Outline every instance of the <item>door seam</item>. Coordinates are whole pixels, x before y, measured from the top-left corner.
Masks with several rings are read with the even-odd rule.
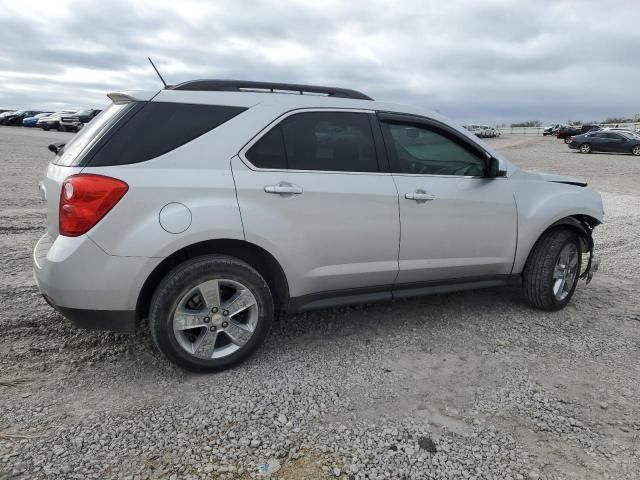
[[[230,170],[234,186],[234,192],[239,215],[241,223],[242,232],[243,240],[247,241],[246,240],[246,235],[244,223],[242,214],[242,210],[240,206],[238,195],[238,190],[235,178],[235,174],[232,163],[234,158],[238,157],[238,155],[235,155],[230,158],[229,162],[230,166]]]
[[[393,290],[399,277],[400,271],[400,257],[402,237],[402,223],[401,216],[400,195],[399,191],[398,186],[392,173],[390,176],[393,182],[396,192],[397,207],[399,232],[398,237],[397,262],[397,270],[396,275],[392,283],[391,290],[392,299],[394,298],[393,294]]]

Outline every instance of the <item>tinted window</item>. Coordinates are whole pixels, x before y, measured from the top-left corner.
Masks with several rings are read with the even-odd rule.
[[[262,137],[246,154],[248,160],[254,165],[259,168],[287,169],[287,161],[281,127],[278,125]]]
[[[395,161],[391,171],[397,173],[443,175],[478,176],[483,175],[485,164],[479,156],[450,137],[447,133],[425,127],[408,124],[384,123],[383,127],[387,140],[393,143],[393,150],[395,154]]]
[[[108,108],[103,111],[101,115],[97,116],[92,122],[82,129],[66,144],[56,157],[52,163],[67,166],[78,166],[84,157],[83,153],[87,151],[89,146],[94,143],[100,133],[106,130],[120,118],[126,110],[132,108],[131,104],[126,105],[122,104],[111,104]],[[59,113],[51,118],[59,119],[68,113]]]
[[[155,102],[149,102],[131,111],[103,145],[97,147],[95,154],[86,163],[91,166],[102,166],[138,163],[157,157],[177,148],[214,129],[247,109],[241,107]],[[104,113],[87,125],[92,126]]]
[[[345,112],[308,112],[289,116],[256,143],[247,153],[247,157],[256,167],[301,170],[363,172],[377,172],[378,166],[370,123],[367,114]]]

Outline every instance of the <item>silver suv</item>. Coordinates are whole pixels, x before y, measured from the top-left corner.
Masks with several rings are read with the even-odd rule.
[[[133,332],[146,318],[157,347],[175,364],[194,371],[210,371],[230,366],[246,357],[264,340],[276,311],[296,311],[502,285],[518,280],[529,305],[548,310],[559,310],[570,301],[580,277],[589,281],[598,264],[593,255],[592,229],[603,221],[602,199],[586,185],[570,178],[522,171],[464,129],[438,115],[422,109],[377,102],[357,91],[316,86],[213,80],[191,81],[156,92],[110,93],[112,104],[65,145],[50,145],[56,153],[39,188],[48,208],[48,229],[36,245],[33,257],[36,282],[49,303],[79,327]]]

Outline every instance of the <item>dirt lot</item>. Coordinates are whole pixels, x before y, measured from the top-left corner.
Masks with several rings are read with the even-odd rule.
[[[607,223],[597,230],[597,247],[602,259],[602,269],[589,286],[580,284],[571,305],[561,312],[545,313],[525,306],[516,287],[427,297],[414,300],[321,311],[279,319],[266,345],[249,361],[230,371],[202,377],[172,368],[154,349],[146,331],[131,336],[75,330],[40,299],[31,277],[31,250],[44,228],[44,209],[35,188],[51,155],[45,145],[70,135],[0,126],[0,306],[0,478],[163,478],[250,478],[261,468],[279,469],[273,478],[362,478],[625,479],[640,478],[640,306],[637,295],[640,290],[640,159],[629,156],[573,153],[556,138],[506,137],[490,141],[522,168],[577,176],[602,193]]]

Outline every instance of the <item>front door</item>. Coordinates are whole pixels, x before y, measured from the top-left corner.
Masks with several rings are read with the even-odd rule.
[[[389,292],[398,271],[399,227],[397,190],[389,173],[380,172],[372,130],[373,114],[359,111],[323,111],[294,112],[273,125],[232,159],[232,167],[246,240],[262,247],[273,254],[285,270],[291,297],[350,290],[356,293],[370,287],[386,286]]]
[[[383,133],[388,149],[393,177],[399,192],[401,235],[398,278],[396,284],[400,287],[418,282],[473,281],[492,278],[510,274],[515,256],[517,229],[516,207],[510,179],[506,177],[485,178],[486,155],[479,147],[457,132],[441,124],[395,116],[381,116]]]

